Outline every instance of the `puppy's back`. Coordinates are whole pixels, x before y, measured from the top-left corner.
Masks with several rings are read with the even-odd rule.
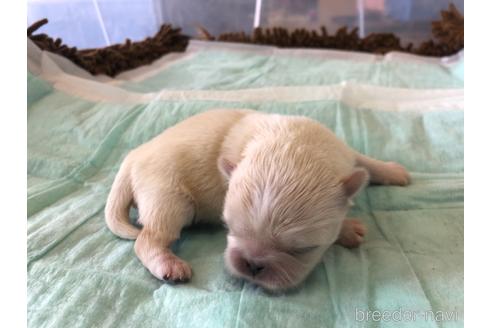
[[[249,110],[239,110],[217,109],[198,114],[190,117],[169,128],[146,143],[133,150],[130,156],[136,160],[148,163],[151,157],[158,157],[162,163],[168,156],[177,165],[190,165],[194,162],[202,163],[207,160],[212,159],[216,160],[218,156],[222,142],[229,129],[244,116],[254,112]],[[165,155],[167,156],[159,156],[159,154]]]
[[[208,111],[191,117],[169,128],[151,140],[132,151],[127,157],[126,161],[130,161],[132,185],[137,194],[144,192],[151,186],[159,185],[168,190],[180,190],[192,197],[195,203],[198,219],[219,216],[226,187],[223,178],[217,168],[217,161],[220,155],[222,143],[229,130],[244,117],[255,112],[250,110],[217,109]]]

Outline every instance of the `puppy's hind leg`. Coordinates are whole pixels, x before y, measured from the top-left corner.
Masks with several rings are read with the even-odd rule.
[[[362,167],[366,169],[369,173],[370,177],[370,181],[373,183],[387,185],[397,185],[404,186],[410,184],[410,176],[406,169],[401,165],[395,162],[386,162],[374,159],[364,155],[357,153],[356,156],[356,161],[357,165]]]
[[[146,195],[145,200],[139,202],[140,221],[143,225],[143,229],[138,236],[134,246],[135,252],[142,263],[157,279],[176,282],[183,282],[191,279],[192,271],[190,265],[178,257],[171,251],[170,247],[173,242],[179,238],[182,228],[191,223],[194,213],[193,203],[184,196],[176,195],[163,195],[161,194],[154,197]]]

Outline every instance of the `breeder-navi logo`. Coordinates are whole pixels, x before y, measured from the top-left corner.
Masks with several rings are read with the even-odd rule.
[[[368,322],[410,322],[420,320],[439,322],[456,321],[460,320],[460,316],[458,310],[450,311],[436,311],[428,310],[424,311],[420,310],[409,310],[401,309],[389,311],[387,310],[379,311],[381,310],[362,310],[355,308],[355,317],[356,321],[361,322],[365,321]]]

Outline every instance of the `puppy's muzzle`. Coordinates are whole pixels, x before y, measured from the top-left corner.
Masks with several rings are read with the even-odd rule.
[[[231,263],[235,270],[242,275],[248,277],[254,278],[267,270],[268,262],[260,256],[255,256],[249,252],[237,248],[233,248],[230,252],[230,257]]]
[[[265,269],[265,266],[262,264],[256,263],[252,261],[244,259],[245,265],[250,274],[254,277]]]

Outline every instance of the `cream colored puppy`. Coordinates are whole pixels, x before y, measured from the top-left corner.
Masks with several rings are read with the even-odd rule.
[[[135,239],[135,252],[145,267],[158,279],[184,281],[192,278],[191,266],[170,251],[170,245],[178,239],[182,228],[196,222],[217,222],[221,216],[229,230],[225,255],[226,266],[233,275],[244,278],[270,290],[286,289],[299,284],[320,260],[327,248],[336,242],[348,247],[357,247],[361,242],[366,230],[361,222],[346,218],[353,196],[370,180],[374,183],[404,185],[409,184],[409,174],[400,164],[372,159],[352,150],[323,125],[304,117],[266,114],[248,110],[213,110],[186,119],[129,153],[123,162],[112,187],[105,210],[106,222],[111,231],[122,238]],[[132,204],[137,206],[142,230],[129,223],[129,209]]]

